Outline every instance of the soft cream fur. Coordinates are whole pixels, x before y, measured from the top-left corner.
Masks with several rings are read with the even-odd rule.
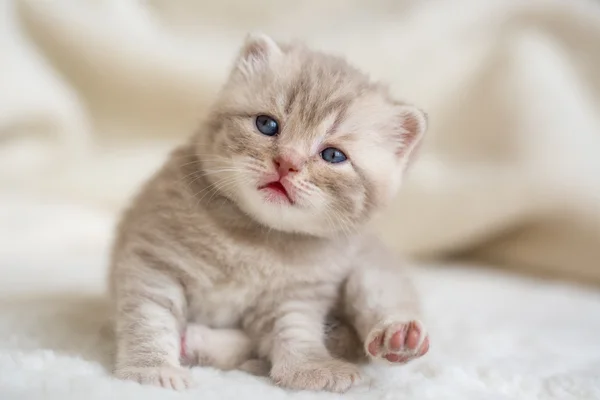
[[[163,168],[144,187],[121,221],[113,255],[111,286],[116,308],[117,355],[115,372],[118,377],[179,389],[191,385],[189,371],[180,366],[180,336],[185,335],[184,362],[206,364],[223,368],[246,367],[251,357],[271,363],[270,376],[277,384],[294,389],[345,391],[360,378],[358,366],[344,359],[361,348],[373,358],[403,363],[428,351],[427,333],[419,318],[416,298],[396,258],[377,240],[362,232],[363,225],[389,203],[399,188],[404,170],[427,125],[421,110],[393,100],[385,89],[339,58],[307,49],[302,44],[280,45],[263,35],[252,35],[245,41],[228,81],[198,133],[174,152]],[[282,178],[294,202],[273,201],[258,188],[276,178],[275,157],[296,157],[299,171]],[[255,127],[256,115],[271,114],[282,126],[277,136],[262,135]],[[349,161],[338,164],[326,163],[319,153],[330,145],[342,149]],[[352,341],[354,330],[361,342]]]

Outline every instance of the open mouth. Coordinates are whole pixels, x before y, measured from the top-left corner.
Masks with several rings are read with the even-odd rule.
[[[293,202],[288,193],[286,189],[282,183],[278,181],[274,181],[263,186],[258,189],[261,190],[265,190],[269,192],[269,194],[273,195],[276,197],[285,198],[289,203],[293,203]]]

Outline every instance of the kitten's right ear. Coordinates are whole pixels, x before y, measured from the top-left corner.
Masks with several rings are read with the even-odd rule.
[[[268,36],[260,33],[250,33],[246,38],[243,46],[240,51],[236,65],[236,69],[246,77],[248,77],[256,73],[267,68],[275,59],[281,56],[282,51],[275,41]]]

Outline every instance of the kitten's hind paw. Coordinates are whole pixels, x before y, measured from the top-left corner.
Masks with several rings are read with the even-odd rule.
[[[429,338],[424,326],[421,322],[416,320],[405,322],[388,322],[382,323],[375,327],[367,337],[365,344],[365,349],[368,355],[374,358],[381,358],[394,363],[405,363],[415,358],[423,356],[429,349]]]
[[[193,382],[190,370],[186,368],[167,366],[161,367],[126,367],[120,368],[115,371],[115,376],[120,379],[136,381],[141,384],[152,385],[180,391],[184,390],[193,386]]]

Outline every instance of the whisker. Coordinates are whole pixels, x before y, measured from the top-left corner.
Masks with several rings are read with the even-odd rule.
[[[213,198],[216,193],[221,192],[226,188],[232,186],[235,184],[239,183],[238,178],[239,180],[238,176],[234,176],[234,179],[228,182],[218,186],[217,190],[213,191],[212,195],[211,196],[208,200],[210,202]]]
[[[335,207],[334,210],[336,217],[338,217],[341,223],[341,226],[346,234],[346,236],[349,240],[350,235],[357,233],[357,229],[349,218],[343,215],[337,207]]]
[[[330,217],[328,210],[326,208],[326,211],[324,215],[325,216],[328,227],[333,231],[335,231],[336,230]],[[313,208],[316,208],[316,205],[310,197],[307,197],[307,199],[310,204]]]
[[[197,175],[189,182],[185,185],[189,188],[197,181],[202,178],[207,176],[210,175],[227,171],[223,171],[219,170],[220,171],[212,171],[204,172],[200,173],[200,171],[195,171],[194,173],[186,175],[186,177],[181,178],[177,181],[182,181],[182,180],[191,176],[192,175]]]
[[[195,197],[201,193],[206,192],[202,197],[198,199],[196,203],[196,208],[207,195],[212,193],[211,199],[217,193],[226,187],[232,184],[236,183],[237,177],[228,177],[223,179],[219,181],[215,184],[209,186],[193,196]]]
[[[353,222],[340,211],[338,207],[331,205],[325,200],[326,214],[332,214],[335,224],[336,230],[341,230],[348,240],[352,234],[357,232],[357,228],[350,222]],[[317,192],[314,193],[324,199],[324,194]]]

